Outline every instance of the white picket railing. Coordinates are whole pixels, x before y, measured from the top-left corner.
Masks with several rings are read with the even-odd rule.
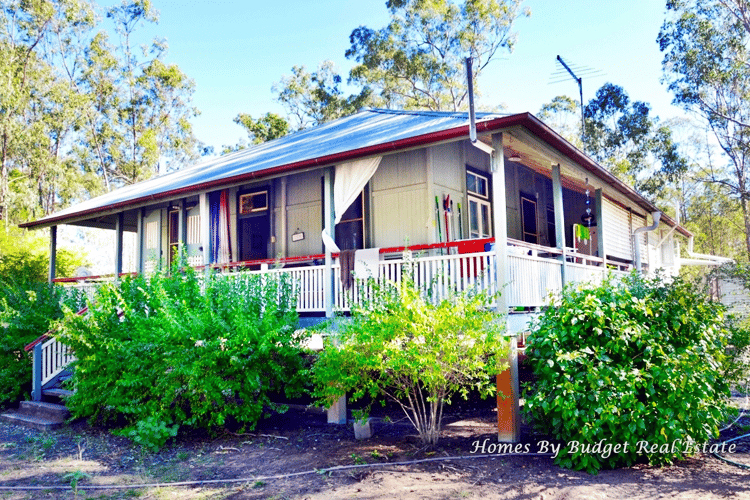
[[[64,344],[60,343],[57,339],[53,337],[44,342],[41,346],[41,381],[42,387],[53,379],[65,369],[75,358],[70,347]]]
[[[456,292],[474,288],[485,290],[491,295],[498,291],[495,269],[495,252],[491,251],[474,253],[418,254],[407,257],[391,254],[379,263],[379,278],[399,282],[406,267],[411,265],[416,283],[428,291],[433,299],[441,300]],[[515,241],[508,248],[506,282],[499,291],[507,296],[508,307],[540,307],[550,302],[550,297],[562,289],[563,263],[561,250]],[[326,274],[325,265],[317,264],[295,267],[269,268],[269,264],[262,264],[260,269],[228,272],[224,276],[255,274],[272,277],[286,274],[291,277],[297,296],[297,311],[303,313],[325,311],[324,283]],[[578,283],[588,282],[598,284],[609,274],[624,275],[628,273],[608,269],[599,258],[568,252],[565,258],[565,276],[567,282]],[[339,260],[335,259],[332,267],[333,275],[334,309],[348,312],[352,300],[358,300],[363,283],[355,279],[349,291],[343,288]],[[92,298],[96,288],[105,282],[100,281],[70,285],[85,290]],[[447,248],[430,252],[450,252]]]

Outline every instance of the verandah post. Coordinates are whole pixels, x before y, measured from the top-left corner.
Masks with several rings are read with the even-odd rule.
[[[119,212],[116,217],[115,228],[116,235],[115,244],[115,280],[119,280],[120,275],[123,271],[123,244],[124,222],[124,212]]]
[[[57,236],[57,226],[50,226],[50,251],[49,260],[48,281],[51,285],[56,276],[56,258]]]
[[[561,258],[562,262],[561,267],[561,280],[563,287],[566,283],[566,258],[565,251],[566,247],[563,196],[561,180],[561,169],[559,164],[552,166],[553,199],[555,220],[556,240],[557,246],[562,252]]]
[[[507,212],[503,137],[502,133],[492,134],[493,153],[491,159],[492,182],[493,230],[495,238],[495,273],[497,290],[501,292],[497,296],[497,310],[507,329],[508,300],[503,288],[507,281],[507,244],[508,240],[507,231]],[[520,441],[519,383],[518,378],[517,351],[517,341],[514,333],[509,338],[508,368],[496,377],[498,395],[497,400],[498,440],[515,443]]]
[[[323,204],[324,222],[323,231],[327,232],[329,236],[333,237],[333,230],[335,222],[335,216],[333,206],[333,168],[327,168],[324,172]],[[324,287],[324,297],[326,318],[333,318],[334,294],[334,280],[332,252],[328,245],[324,244],[325,250]],[[347,418],[346,396],[342,395],[332,406],[327,409],[327,422],[330,424],[346,424]]]
[[[600,188],[595,190],[595,205],[594,209],[596,218],[597,232],[597,245],[598,257],[603,258],[603,277],[606,277],[607,271],[606,252],[604,238],[603,207],[603,202],[602,189]]]
[[[42,341],[34,345],[33,354],[32,390],[32,401],[42,401]]]

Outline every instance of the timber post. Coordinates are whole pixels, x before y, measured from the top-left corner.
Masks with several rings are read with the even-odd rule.
[[[38,342],[33,349],[33,362],[32,385],[32,401],[42,401],[42,342]]]

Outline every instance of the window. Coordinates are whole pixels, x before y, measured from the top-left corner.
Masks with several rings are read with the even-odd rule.
[[[261,212],[268,209],[268,191],[260,191],[251,193],[240,195],[239,202],[240,215],[245,215],[257,212]]]
[[[478,174],[471,171],[467,171],[467,192],[474,195],[487,199],[489,195],[488,192],[488,182],[487,177]]]
[[[489,186],[487,177],[474,171],[467,170],[466,176],[467,192],[467,199],[469,211],[469,238],[475,239],[492,237],[491,222],[491,205],[489,201]]]

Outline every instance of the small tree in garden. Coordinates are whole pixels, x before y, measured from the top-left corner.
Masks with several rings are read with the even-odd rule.
[[[544,312],[529,340],[528,356],[538,380],[532,391],[526,394],[525,410],[538,429],[565,444],[555,460],[561,466],[595,472],[600,469],[631,465],[640,459],[655,465],[670,463],[716,436],[727,411],[728,385],[721,372],[728,333],[724,326],[722,306],[709,300],[692,285],[680,279],[644,279],[635,275],[621,283],[607,282],[599,286],[568,287],[557,301]]]
[[[494,382],[490,377],[500,371],[499,360],[507,343],[503,338],[498,315],[487,309],[487,296],[482,293],[461,293],[433,305],[409,276],[405,275],[400,285],[391,282],[381,285],[371,282],[371,298],[352,308],[351,322],[344,323],[332,342],[327,345],[314,366],[315,394],[320,403],[328,405],[347,392],[353,401],[370,395],[371,403],[389,400],[398,404],[417,431],[424,445],[435,445],[440,435],[444,405],[457,395],[465,399],[473,389],[484,397],[495,394]],[[366,418],[370,410],[369,404],[359,417]]]

